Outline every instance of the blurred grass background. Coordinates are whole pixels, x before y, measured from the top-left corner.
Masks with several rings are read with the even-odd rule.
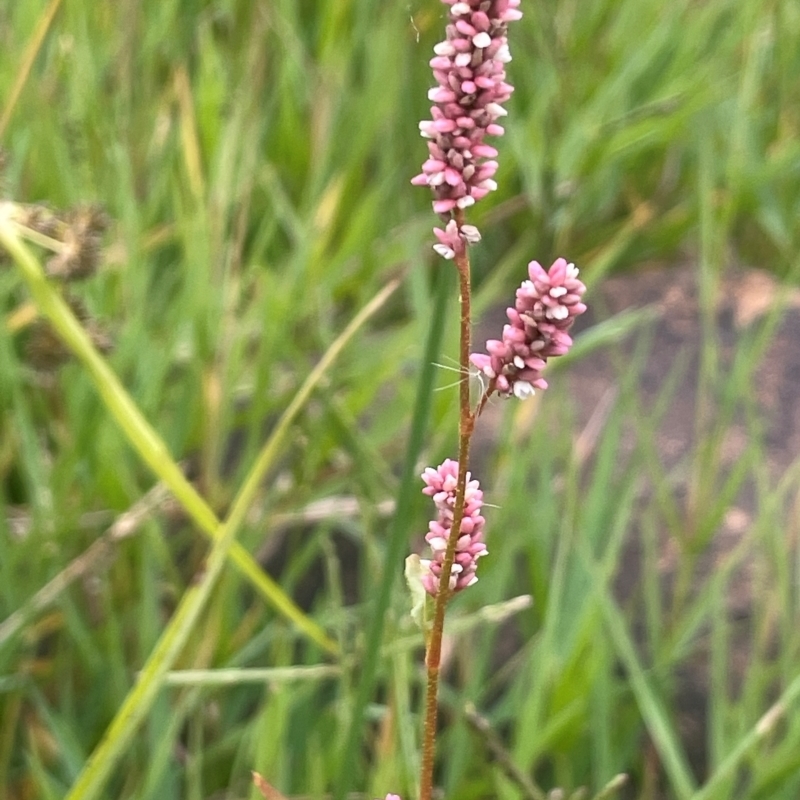
[[[78,290],[90,313],[114,335],[111,365],[216,511],[225,511],[269,430],[313,365],[353,316],[391,277],[402,276],[402,286],[308,404],[239,539],[355,658],[334,674],[291,672],[265,681],[245,669],[316,664],[326,659],[227,570],[179,667],[235,669],[227,686],[166,685],[106,791],[114,798],[245,797],[252,767],[289,795],[319,796],[336,785],[357,684],[363,632],[379,580],[426,332],[434,305],[429,196],[408,184],[426,155],[416,122],[427,115],[430,49],[442,34],[444,6],[433,0],[389,3],[372,0],[122,0],[110,5],[69,0],[59,6],[25,82],[20,82],[25,53],[52,2],[0,3],[0,144],[7,152],[3,196],[62,207],[97,201],[113,220],[103,269]],[[599,789],[619,772],[630,773],[629,797],[796,798],[800,793],[800,728],[795,711],[764,732],[730,770],[724,765],[778,695],[799,674],[797,567],[787,558],[787,509],[796,493],[796,469],[779,481],[765,469],[757,417],[749,421],[755,447],[730,487],[714,465],[715,420],[706,420],[699,449],[685,457],[715,501],[695,505],[692,527],[710,534],[684,550],[690,571],[739,485],[753,485],[758,512],[750,538],[761,554],[747,670],[738,691],[728,690],[732,629],[722,609],[740,552],[704,591],[668,603],[660,596],[658,537],[681,534],[672,478],[652,454],[658,420],[670,397],[644,416],[635,392],[638,362],[632,358],[590,460],[575,457],[576,428],[561,371],[533,426],[513,407],[479,476],[498,508],[489,512],[491,558],[481,563],[481,582],[452,607],[460,623],[444,694],[446,727],[439,751],[444,797],[520,797],[463,719],[463,705],[471,700],[498,731],[516,764],[544,787]],[[500,156],[499,189],[470,215],[485,235],[474,256],[477,313],[508,299],[530,259],[569,255],[595,289],[609,273],[688,261],[698,266],[702,302],[710,306],[717,277],[730,265],[759,267],[785,278],[797,274],[800,238],[800,6],[792,1],[524,0],[524,19],[510,30],[514,94]],[[208,548],[175,508],[161,506],[117,550],[117,558],[59,595],[57,602],[0,644],[0,789],[8,798],[63,797],[97,744]],[[153,486],[154,478],[129,448],[77,363],[45,381],[23,359],[23,332],[0,325],[0,620],[17,610]],[[387,650],[348,790],[414,798],[421,652],[405,617],[408,602],[398,579],[384,630]],[[697,766],[674,712],[677,673],[692,664],[701,630],[711,655],[704,764]],[[422,461],[434,464],[455,451],[452,302]],[[748,348],[739,372],[715,371],[713,330],[706,329],[700,391],[744,407],[760,349]],[[644,538],[643,584],[629,603],[619,606],[610,589],[630,530]],[[0,307],[7,321],[30,299],[16,270],[1,269]],[[529,593],[535,604],[502,625],[474,616],[481,607]],[[619,466],[623,424],[633,420],[640,446]],[[424,533],[428,511],[421,495],[402,515]],[[592,352],[590,331],[575,358]],[[656,488],[641,498],[642,475]]]

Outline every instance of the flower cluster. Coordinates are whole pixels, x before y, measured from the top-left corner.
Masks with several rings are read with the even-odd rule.
[[[432,551],[432,559],[420,561],[426,572],[422,579],[424,589],[434,597],[438,592],[444,558],[453,523],[459,467],[458,461],[447,459],[437,469],[427,468],[421,476],[426,485],[422,492],[433,498],[438,514],[437,519],[429,523],[429,532],[425,535]],[[483,495],[477,480],[471,480],[471,474],[467,473],[464,513],[456,545],[455,556],[450,578],[450,591],[458,591],[476,583],[477,560],[488,553],[483,540],[485,520],[481,514]]]
[[[548,384],[541,375],[548,358],[566,354],[573,343],[568,332],[576,317],[586,311],[586,305],[580,300],[586,288],[578,276],[579,271],[574,265],[559,257],[547,271],[536,261],[529,263],[529,278],[517,289],[515,307],[506,309],[509,322],[503,329],[502,340],[489,340],[486,344],[487,354],[474,354],[470,356],[471,363],[490,379],[492,388],[502,395],[513,395],[521,399],[533,395],[536,389],[546,389]]]
[[[455,220],[451,219],[443,230],[434,227],[433,231],[438,241],[432,248],[445,259],[453,259],[458,254],[463,253],[467,244],[474,244],[480,241],[481,237],[476,226],[464,224],[459,228]]]
[[[495,148],[485,143],[485,136],[501,136],[505,131],[497,121],[508,113],[501,105],[508,100],[514,88],[506,82],[505,66],[511,59],[506,36],[508,22],[520,19],[519,0],[442,0],[450,9],[445,41],[436,45],[430,65],[438,85],[429,92],[432,119],[419,124],[421,135],[428,139],[429,157],[411,183],[431,187],[434,192],[433,211],[446,216],[456,209],[465,209],[496,188],[494,177],[498,167]],[[455,252],[464,246],[455,230],[436,233],[440,244]],[[478,232],[463,232],[469,244]]]

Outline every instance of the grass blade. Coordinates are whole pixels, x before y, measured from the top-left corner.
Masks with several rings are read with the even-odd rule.
[[[792,704],[800,698],[800,674],[789,685],[780,697],[731,751],[700,790],[691,795],[691,800],[710,800],[719,786],[731,777],[742,761],[759,742],[772,732],[777,724],[787,712]]]
[[[685,800],[692,797],[696,789],[695,782],[676,734],[662,701],[648,679],[627,629],[623,616],[613,598],[609,595],[605,582],[597,569],[592,566],[586,553],[583,560],[595,576],[596,595],[615,649],[626,670],[635,696],[646,725],[660,756],[676,797]]]
[[[7,101],[0,119],[0,141],[4,135],[19,99],[30,74],[34,62],[40,50],[46,35],[61,4],[61,0],[52,0],[43,13],[27,47],[13,85],[9,93]]]

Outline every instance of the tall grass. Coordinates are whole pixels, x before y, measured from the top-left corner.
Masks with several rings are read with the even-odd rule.
[[[424,155],[415,124],[426,113],[427,63],[443,10],[434,0],[388,3],[366,0],[30,2],[0,5],[0,144],[8,151],[4,196],[61,207],[99,201],[114,221],[102,271],[78,289],[93,317],[113,332],[115,374],[218,519],[225,518],[259,453],[304,380],[358,312],[394,277],[402,286],[339,357],[300,412],[241,524],[237,540],[337,643],[327,671],[304,671],[329,659],[323,650],[274,609],[239,571],[225,567],[175,658],[174,671],[160,676],[152,703],[98,795],[120,798],[242,796],[254,767],[287,794],[320,795],[338,786],[380,797],[390,790],[414,797],[419,729],[419,643],[406,620],[407,602],[397,579],[385,610],[375,600],[392,570],[401,571],[388,532],[409,536],[424,526],[423,498],[408,500],[400,479],[414,402],[429,391],[420,361],[431,327],[438,369],[417,466],[454,453],[453,328],[436,333],[428,198],[407,185]],[[800,790],[800,731],[791,705],[769,708],[798,694],[797,564],[786,558],[797,480],[796,465],[778,478],[767,469],[762,420],[752,399],[752,377],[778,313],[743,342],[732,369],[722,368],[711,323],[701,343],[699,398],[723,400],[720,416],[698,415],[698,447],[673,470],[659,462],[655,432],[671,401],[669,384],[654,409],[643,408],[635,386],[647,343],[620,366],[616,399],[586,458],[576,455],[566,378],[536,406],[513,410],[480,478],[500,507],[489,514],[489,550],[478,585],[454,605],[452,671],[442,692],[447,722],[437,778],[447,798],[517,797],[521,791],[490,760],[486,742],[469,728],[462,709],[471,700],[499,734],[511,760],[541,786],[599,790],[620,771],[631,774],[631,797],[795,798]],[[487,234],[477,257],[477,314],[506,297],[529,259],[569,255],[596,287],[607,273],[688,259],[697,264],[702,303],[709,319],[720,272],[733,263],[795,276],[799,241],[800,9],[791,0],[758,3],[639,0],[528,1],[512,42],[514,94],[496,194],[478,207],[475,220]],[[191,595],[209,547],[198,525],[176,507],[160,505],[114,551],[0,641],[0,783],[9,797],[84,795],[76,782],[182,600]],[[21,316],[32,300],[18,270],[0,268],[0,618],[18,611],[159,481],[132,448],[79,361],[45,381],[26,364]],[[681,580],[691,588],[692,571],[742,486],[752,493],[756,511],[742,543],[700,589],[665,599],[659,583],[658,552],[665,534],[682,543]],[[703,649],[709,662],[707,765],[697,775],[676,715],[676,677]],[[749,662],[738,692],[727,687],[735,629],[723,607],[744,560],[756,567]],[[634,602],[621,603],[612,590],[627,537],[635,530],[645,555]],[[732,476],[719,467],[719,447],[733,416],[744,418],[751,446]],[[627,317],[586,336],[576,358],[610,347],[641,318]],[[500,625],[479,610],[530,593],[535,604]],[[366,663],[375,676],[364,725],[352,724]],[[690,530],[675,485],[688,473],[695,493]],[[632,424],[636,447],[623,447]]]

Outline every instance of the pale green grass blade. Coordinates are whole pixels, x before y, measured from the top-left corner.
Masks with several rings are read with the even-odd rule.
[[[340,675],[342,669],[335,665],[319,665],[315,666],[301,666],[266,668],[261,669],[247,668],[200,670],[182,670],[169,672],[164,682],[166,686],[186,687],[184,686],[213,687],[235,686],[250,683],[261,684],[279,684],[297,681],[315,681]]]
[[[800,674],[786,688],[775,703],[764,714],[747,734],[731,750],[703,787],[689,796],[693,800],[712,800],[720,787],[733,776],[742,762],[756,746],[773,733],[779,722],[791,711],[793,706],[800,697]]]
[[[0,141],[2,141],[20,96],[29,77],[34,62],[39,52],[46,35],[61,4],[61,0],[51,0],[49,6],[45,9],[31,38],[17,73],[16,79],[12,88],[4,102],[2,115],[0,115]]]

